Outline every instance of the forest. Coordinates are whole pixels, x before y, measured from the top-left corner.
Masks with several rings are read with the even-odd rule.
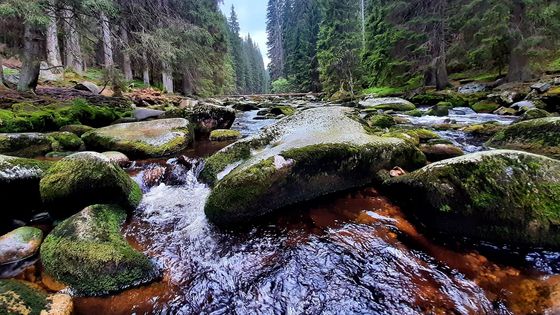
[[[90,68],[104,69],[105,74],[112,84],[123,85],[135,79],[148,86],[153,84],[170,93],[179,92],[185,95],[210,95],[263,93],[268,87],[268,79],[259,49],[249,36],[241,34],[234,7],[228,19],[218,10],[219,1],[209,0],[176,1],[172,0],[153,1],[69,0],[29,1],[7,0],[0,2],[0,28],[4,30],[0,34],[1,49],[0,58],[18,57],[22,62],[21,80],[18,85],[18,91],[32,90],[36,87],[41,61],[45,60],[47,64],[45,68],[82,74]]]

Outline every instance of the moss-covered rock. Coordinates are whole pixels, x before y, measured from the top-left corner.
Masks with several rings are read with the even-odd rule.
[[[416,109],[414,110],[404,112],[404,114],[409,116],[416,117],[421,117],[425,114],[424,113],[422,110]]]
[[[69,132],[54,132],[46,135],[51,138],[52,150],[60,152],[69,151],[79,151],[84,149],[84,143],[80,137],[73,133]]]
[[[431,231],[442,231],[458,237],[465,236],[483,240],[515,245],[545,246],[560,247],[560,162],[542,156],[516,151],[499,150],[468,155],[432,164],[415,172],[385,182],[389,192],[411,212],[415,218],[421,222]]]
[[[42,231],[39,229],[31,227],[21,227],[0,237],[0,265],[4,265],[22,260],[34,256],[38,251],[42,241],[43,235]]]
[[[384,114],[378,114],[374,115],[369,115],[365,117],[365,120],[370,127],[387,128],[388,128],[392,127],[396,125],[396,122],[393,116]]]
[[[41,161],[0,155],[0,190],[2,197],[2,204],[0,212],[0,229],[6,228],[5,224],[11,219],[16,218],[24,218],[41,205],[41,200],[39,190],[39,183],[44,174],[52,164],[51,162]]]
[[[436,105],[431,107],[425,114],[429,116],[434,116],[441,117],[448,116],[449,114],[449,110],[453,108],[453,107],[452,103],[448,102],[440,102]]]
[[[52,150],[52,139],[45,134],[37,133],[8,133],[4,134],[0,134],[0,154],[4,154],[12,156],[25,157],[36,157],[43,156]]]
[[[87,206],[93,204],[103,203],[118,204],[128,209],[137,207],[142,197],[139,186],[118,166],[114,164],[106,157],[101,154],[93,152],[82,152],[67,157],[55,163],[45,174],[40,183],[40,190],[43,203],[55,217],[63,217],[69,214],[73,214]]]
[[[130,159],[124,154],[120,152],[114,151],[109,151],[101,153],[110,160],[110,162],[120,166],[121,167],[128,167],[132,164],[131,163]]]
[[[420,145],[420,149],[425,155],[428,161],[432,162],[436,162],[464,155],[464,152],[459,148],[452,144],[444,143],[438,143],[430,142],[432,143],[424,144]]]
[[[39,315],[48,309],[48,306],[47,293],[30,283],[16,280],[0,280],[0,314],[10,315],[14,314]]]
[[[481,137],[486,137],[487,140],[505,127],[505,126],[497,122],[485,122],[487,123],[476,124],[463,127],[460,130],[466,133]]]
[[[61,128],[60,127],[60,131],[65,132],[70,132],[80,137],[84,134],[90,131],[94,130],[94,128],[89,126],[83,125],[68,125]]]
[[[283,105],[277,105],[279,106],[274,106],[270,108],[269,112],[274,115],[280,115],[289,116],[293,115],[296,111],[296,109],[291,106]]]
[[[209,139],[212,141],[225,141],[236,140],[241,138],[241,132],[240,132],[236,130],[227,130],[219,129],[211,132],[210,135]]]
[[[520,122],[535,119],[541,118],[552,117],[552,114],[544,110],[536,108],[534,108],[526,111],[522,114],[516,122]]]
[[[501,107],[500,106],[497,102],[490,101],[484,100],[486,101],[481,101],[476,103],[472,105],[472,109],[478,113],[492,113]]]
[[[94,205],[87,208],[58,225],[47,237],[41,247],[41,260],[46,274],[55,280],[69,286],[79,295],[93,296],[102,295],[118,292],[131,287],[151,282],[160,275],[155,265],[146,256],[132,248],[120,233],[121,228],[126,219],[126,212],[118,206],[106,205]]]
[[[360,102],[360,105],[368,111],[386,110],[403,111],[411,111],[417,108],[413,103],[408,101],[401,98],[393,97],[387,97],[385,98],[370,98]]]
[[[236,116],[235,110],[231,108],[207,103],[194,103],[183,108],[175,108],[166,112],[165,117],[170,118],[184,118],[189,120],[193,125],[194,129],[197,134],[203,134],[208,135],[212,130],[221,129],[228,129],[232,126]]]
[[[132,158],[159,157],[168,155],[179,152],[187,148],[193,138],[192,126],[186,119],[178,118],[172,119],[165,119],[141,122],[117,124],[87,132],[82,137],[88,149],[99,151],[118,151],[123,153]]]
[[[361,186],[373,182],[378,171],[382,169],[391,169],[396,166],[413,169],[426,163],[423,154],[412,145],[395,138],[384,138],[368,134],[353,111],[349,108],[337,107],[326,107],[307,110],[282,120],[253,137],[240,141],[219,152],[208,160],[206,165],[209,169],[204,176],[217,182],[205,206],[205,213],[211,221],[221,226],[234,226],[238,224],[247,224],[256,219],[281,208],[335,192]]]
[[[542,118],[525,121],[510,125],[499,132],[485,144],[488,146],[494,148],[521,150],[533,153],[545,155],[553,158],[560,159],[560,117],[549,117],[547,118]]]
[[[469,107],[469,99],[475,99],[477,96],[477,94],[469,95],[470,96],[460,94],[452,91],[426,91],[416,95],[411,98],[410,101],[415,104],[419,106],[432,106],[436,105],[441,102],[445,102],[450,103],[454,107]]]

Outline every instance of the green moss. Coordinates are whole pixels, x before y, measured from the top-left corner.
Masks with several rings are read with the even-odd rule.
[[[505,128],[499,132],[491,139],[485,145],[495,148],[512,149],[525,151],[548,156],[553,158],[560,159],[560,117],[549,117],[545,118],[534,119],[513,124]]]
[[[426,115],[431,116],[436,116],[441,117],[450,115],[449,114],[449,110],[453,107],[451,103],[449,102],[439,102],[438,104],[430,108],[426,113]]]
[[[203,170],[200,175],[201,179],[208,184],[213,185],[217,178],[217,175],[229,166],[249,158],[251,154],[251,145],[247,142],[239,142],[218,152],[205,160],[205,165]]]
[[[436,105],[441,102],[445,102],[450,104],[454,107],[465,107],[469,106],[469,102],[464,95],[461,95],[455,92],[449,91],[427,91],[411,98],[410,101],[417,105],[422,106],[432,106]]]
[[[407,115],[415,117],[422,117],[424,113],[424,112],[418,109],[416,109],[414,110],[405,112],[404,114]]]
[[[407,103],[394,103],[390,104],[383,104],[374,106],[365,110],[366,112],[370,111],[387,110],[401,111],[405,112],[415,110],[416,108],[417,107],[413,104]]]
[[[293,115],[296,111],[295,108],[294,108],[290,106],[275,106],[270,108],[270,113],[274,115],[280,115],[289,116]]]
[[[239,131],[235,130],[226,130],[218,129],[220,130],[215,130],[210,133],[210,140],[213,141],[221,141],[236,140],[240,138],[241,138],[241,134]]]
[[[63,222],[51,232],[41,247],[41,258],[45,272],[56,280],[68,285],[80,295],[92,296],[110,294],[134,286],[154,280],[158,274],[154,265],[147,257],[133,249],[121,235],[120,230],[126,218],[126,212],[117,206],[103,205],[96,205],[87,208]]]
[[[395,125],[396,125],[396,123],[393,117],[389,115],[383,114],[380,114],[376,115],[369,115],[365,117],[365,120],[367,124],[371,127],[385,128],[389,128]]]
[[[494,102],[490,101],[481,101],[472,105],[472,109],[478,113],[491,113],[497,110],[500,106],[500,105]]]
[[[53,215],[63,217],[68,214],[72,214],[87,206],[92,204],[105,203],[118,204],[128,209],[133,209],[137,207],[141,199],[141,195],[138,185],[119,167],[115,165],[102,155],[91,152],[85,152],[72,155],[57,162],[46,172],[40,183],[40,189],[43,202]]]
[[[83,148],[84,144],[80,137],[72,133],[68,132],[54,132],[46,135],[52,139],[52,149],[55,151],[77,151]]]
[[[538,108],[528,109],[525,113],[524,112],[517,122],[525,121],[534,119],[550,117],[553,115],[546,111]]]
[[[83,125],[66,125],[61,128],[60,131],[65,132],[70,132],[80,137],[84,134],[90,131],[94,130],[94,128],[89,126]]]
[[[0,280],[0,314],[4,315],[21,314],[40,315],[42,311],[46,309],[48,303],[47,298],[47,294],[39,289],[32,286],[22,281],[14,280]]]
[[[486,122],[488,123],[477,124],[471,125],[460,129],[464,132],[476,136],[487,137],[486,139],[494,135],[498,132],[504,128],[504,126],[496,122]]]
[[[376,97],[380,97],[397,96],[401,95],[404,93],[404,89],[402,88],[388,87],[372,87],[367,89],[366,89],[361,92],[362,95],[373,95]]]

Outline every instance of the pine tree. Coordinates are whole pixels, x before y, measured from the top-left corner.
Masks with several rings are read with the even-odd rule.
[[[267,37],[268,55],[270,60],[269,69],[270,76],[273,81],[279,78],[283,75],[285,65],[283,27],[285,21],[283,16],[284,4],[284,0],[268,0],[267,17]]]
[[[342,90],[353,93],[358,80],[359,62],[359,54],[361,45],[359,15],[359,2],[352,0],[323,0],[323,17],[320,29],[318,41],[318,59],[320,72],[320,76],[324,91],[331,94],[338,90]]]

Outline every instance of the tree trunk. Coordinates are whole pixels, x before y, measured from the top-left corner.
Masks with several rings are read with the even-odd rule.
[[[511,33],[513,34],[514,40],[510,54],[509,67],[508,74],[506,78],[507,82],[527,81],[531,79],[532,75],[529,65],[529,59],[522,47],[522,38],[523,34],[521,34],[523,27],[525,5],[522,1],[516,0],[513,4],[513,12],[510,27]]]
[[[0,50],[0,89],[4,88],[5,86],[4,82],[3,65],[3,58]]]
[[[17,88],[18,91],[33,91],[36,89],[40,72],[41,54],[41,45],[42,35],[40,30],[36,27],[26,23],[24,27],[24,52],[22,66],[20,73],[20,79]]]
[[[163,63],[162,66],[162,82],[164,90],[168,93],[173,94],[174,92],[173,80],[173,76],[171,68],[167,63]]]
[[[183,77],[182,84],[183,82],[183,95],[187,96],[192,95],[193,95],[194,90],[193,89],[193,80],[192,76],[189,72],[185,70]]]
[[[67,69],[70,69],[79,74],[83,73],[84,69],[84,63],[80,44],[80,40],[74,15],[73,9],[69,6],[65,6],[62,11],[63,23],[63,27],[65,34],[64,40],[65,60],[65,65]]]
[[[143,69],[143,81],[145,85],[149,86],[150,84],[150,70],[148,61],[147,57],[145,53],[144,52],[142,56],[143,58],[143,65],[142,63]]]
[[[52,69],[52,73],[58,73],[62,72],[62,61],[59,44],[58,37],[58,30],[56,18],[56,13],[55,8],[56,0],[49,0],[48,6],[46,11],[48,16],[49,22],[46,33],[46,44],[47,64],[51,67],[57,67]]]
[[[104,62],[104,68],[111,68],[114,66],[113,49],[109,19],[104,12],[100,12],[100,16],[102,33],[103,48]]]
[[[121,37],[123,44],[122,55],[123,53],[123,69],[125,80],[129,81],[133,81],[133,76],[131,58],[129,50],[128,52],[129,46],[129,42],[128,33],[123,24],[121,27]]]

